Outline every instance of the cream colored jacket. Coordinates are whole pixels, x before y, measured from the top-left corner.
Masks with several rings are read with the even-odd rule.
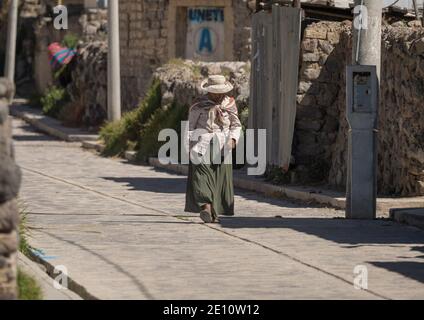
[[[189,117],[189,129],[188,133],[190,141],[190,149],[200,154],[204,155],[209,147],[210,143],[215,135],[219,142],[220,150],[222,151],[226,142],[233,138],[237,143],[240,137],[242,126],[237,113],[237,110],[234,99],[226,96],[221,104],[213,107],[207,105],[195,104],[190,108]],[[217,110],[213,108],[219,108],[222,121],[222,125],[216,115]]]

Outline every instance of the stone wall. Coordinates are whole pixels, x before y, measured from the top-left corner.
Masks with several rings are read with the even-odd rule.
[[[23,86],[24,91],[31,91],[32,70],[33,64],[34,40],[34,35],[32,25],[38,14],[39,6],[39,0],[21,0],[19,2],[17,39],[16,54],[15,79],[18,84]],[[7,31],[7,17],[10,0],[3,0],[0,9],[0,75],[3,75],[4,69]],[[22,91],[17,93],[21,95]]]
[[[339,45],[340,35],[347,34],[350,28],[349,24],[342,24],[335,22],[322,22],[308,26],[305,30],[301,46],[301,69],[299,74],[298,101],[295,128],[293,151],[298,172],[302,175],[301,179],[312,181],[328,180],[328,175],[333,149],[337,136],[339,125],[339,110],[334,104],[338,96],[342,97],[344,88],[344,71],[350,49]]]
[[[72,68],[71,74],[72,80],[68,86],[67,91],[70,97],[71,102],[66,105],[62,115],[65,124],[70,125],[82,125],[86,127],[97,127],[103,123],[107,118],[107,43],[103,41],[94,41],[78,47],[78,54],[70,67]]]
[[[177,32],[174,27],[170,27],[179,17],[170,13],[175,12],[175,5],[191,3],[199,5],[199,1],[181,0],[120,0],[120,7],[121,70],[123,105],[124,110],[132,109],[144,95],[149,84],[153,73],[156,68],[165,63],[171,58],[179,57],[173,53],[178,42],[183,32]],[[228,45],[234,44],[231,54],[233,60],[247,60],[250,56],[250,11],[245,0],[212,0],[206,1],[208,6],[220,6],[225,3],[231,3],[232,16],[228,17],[229,21],[234,21],[234,30],[227,30],[232,36],[234,40]]]
[[[380,171],[379,180],[380,190],[389,194],[412,195],[424,195],[424,58],[424,28],[388,27],[383,34],[382,74],[381,105],[379,121],[379,157]]]
[[[234,24],[236,27],[234,31],[234,52],[235,60],[244,61],[250,60],[251,46],[251,27],[250,23],[251,15],[255,8],[250,1],[237,0],[239,1],[233,1],[234,11]]]
[[[224,74],[234,87],[232,94],[236,100],[242,123],[247,124],[249,96],[249,86],[250,62],[218,62],[214,63],[208,62],[194,62],[190,60],[180,60],[175,59],[155,70],[153,78],[159,80],[161,85],[162,101],[162,105],[167,105],[172,103],[174,99],[181,105],[185,105],[189,106],[193,103],[194,99],[205,93],[200,88],[200,82],[210,74]]]
[[[9,117],[7,97],[11,98],[12,85],[3,78],[0,78],[0,300],[5,299],[17,299],[17,284],[16,286],[17,272],[16,265],[18,245],[18,231],[19,219],[16,199],[20,185],[21,175],[19,168],[15,164],[12,146],[11,131],[11,125]]]
[[[128,110],[135,106],[144,95],[154,70],[158,66],[166,61],[167,57],[166,52],[166,42],[167,36],[165,12],[166,8],[166,1],[161,0],[157,1],[145,0],[146,1],[125,0],[121,0],[119,4],[120,14],[120,35],[121,57],[121,73],[122,105],[124,110]]]
[[[92,9],[84,10],[84,1],[80,0],[74,0],[62,1],[68,8],[68,31],[53,29],[52,8],[58,4],[57,0],[20,0],[19,5],[18,31],[17,46],[16,69],[15,79],[17,83],[17,93],[21,96],[29,97],[33,93],[35,86],[36,91],[43,92],[52,81],[52,77],[48,57],[47,48],[49,44],[56,41],[60,42],[66,34],[73,33],[78,35],[84,41],[102,38],[106,37],[107,11],[103,9]],[[5,44],[7,33],[7,11],[10,0],[3,0],[0,9],[0,43]],[[0,74],[3,74],[5,49],[5,45],[0,46]]]
[[[82,30],[82,41],[87,42],[101,40],[107,40],[107,9],[95,8],[90,8],[85,10],[81,16],[79,17],[78,21],[81,26]]]
[[[84,1],[75,1],[75,3],[80,3],[80,5],[72,6],[72,0],[68,10],[68,30],[56,30],[53,26],[53,21],[50,16],[51,14],[51,8],[44,3],[40,8],[40,12],[34,25],[34,49],[33,51],[35,87],[39,93],[43,93],[53,82],[52,72],[49,61],[48,48],[49,44],[56,42],[61,42],[67,34],[72,34],[77,35],[82,44],[94,41],[105,41],[107,37],[107,10],[103,9],[85,9],[82,5]],[[50,5],[56,5],[57,2],[51,2]]]
[[[344,189],[346,180],[347,138],[348,125],[345,116],[346,100],[345,85],[345,65],[351,62],[352,53],[351,26],[349,22],[343,23],[322,22],[307,26],[302,43],[302,67],[300,77],[294,149],[296,163],[305,168],[309,175],[321,177],[330,184]],[[378,189],[380,194],[384,194],[408,196],[424,194],[424,119],[422,102],[424,97],[424,29],[405,26],[384,26],[383,31],[381,81],[381,101],[379,113],[378,152]]]

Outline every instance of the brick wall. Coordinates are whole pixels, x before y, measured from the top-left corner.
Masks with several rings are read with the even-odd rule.
[[[122,101],[124,110],[134,107],[135,105],[143,95],[148,85],[152,74],[155,67],[163,63],[167,60],[166,42],[167,42],[167,31],[166,8],[167,1],[163,0],[146,0],[142,1],[130,0],[121,0],[119,4],[120,16],[120,34],[121,56]]]

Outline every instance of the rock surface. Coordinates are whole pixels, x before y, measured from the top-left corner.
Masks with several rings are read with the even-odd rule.
[[[196,62],[189,60],[183,60],[175,59],[155,70],[153,77],[159,80],[161,84],[162,100],[163,104],[171,103],[174,99],[181,105],[191,105],[195,98],[205,93],[200,87],[200,82],[209,75],[214,74],[224,74],[234,87],[232,94],[236,100],[242,122],[247,123],[247,109],[249,98],[249,87],[250,63],[242,62]]]
[[[346,180],[347,140],[348,125],[345,116],[346,100],[345,83],[345,66],[351,62],[352,43],[350,22],[320,22],[307,27],[302,45],[302,69],[298,94],[298,104],[294,148],[296,162],[306,168],[325,173],[324,180],[335,186],[344,188]],[[409,196],[424,195],[424,118],[422,104],[424,96],[424,28],[401,26],[385,26],[382,33],[381,103],[379,113],[378,152],[378,189],[380,194]]]
[[[180,13],[185,6],[179,6],[177,0],[172,3],[178,7],[172,9],[176,11],[175,17],[170,15],[171,2],[160,0],[120,0],[120,39],[123,107],[127,109],[134,108],[146,92],[155,69],[168,62],[173,55],[167,51],[173,44],[187,41],[183,34],[176,35],[175,39],[170,39],[169,20],[181,21]],[[250,58],[250,17],[251,11],[246,0],[224,1],[231,4],[228,19],[234,20],[234,27],[224,31],[233,34],[233,60],[246,61]],[[210,5],[222,7],[223,2],[210,0]],[[174,57],[185,58],[185,52],[177,52]],[[191,1],[193,5],[197,1]]]
[[[5,299],[15,299],[17,296],[17,288],[16,281],[17,277],[16,262],[16,258],[18,247],[18,224],[19,218],[16,203],[17,194],[19,190],[21,179],[21,175],[20,170],[15,163],[12,145],[11,130],[11,125],[8,110],[8,101],[13,91],[13,87],[5,78],[0,78],[0,300]]]
[[[84,45],[79,48],[72,72],[72,81],[67,88],[71,101],[67,108],[69,108],[68,117],[66,120],[72,124],[81,124],[87,127],[95,127],[103,123],[107,116],[107,43],[103,41],[95,41]]]

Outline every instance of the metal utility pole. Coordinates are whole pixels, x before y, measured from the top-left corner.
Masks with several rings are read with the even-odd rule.
[[[423,12],[422,11],[421,21],[421,25],[424,26],[424,0],[422,2],[422,10]]]
[[[416,0],[413,0],[413,4],[416,17],[416,20],[420,20],[419,13],[418,5]],[[421,25],[424,26],[424,14],[421,18]]]
[[[376,173],[377,163],[376,128],[379,100],[379,85],[381,62],[381,43],[382,1],[370,0],[355,0],[355,6],[365,6],[363,10],[355,11],[353,30],[353,65],[368,66],[364,68],[354,68],[348,67],[348,76],[351,80],[347,87],[347,95],[348,99],[347,114],[350,126],[348,137],[348,160],[346,206],[346,217],[354,219],[374,219],[376,215]],[[362,13],[362,23],[359,21]]]
[[[8,18],[7,40],[6,47],[5,72],[5,77],[12,83],[14,83],[15,68],[16,46],[17,31],[18,11],[18,0],[11,0],[10,3]]]
[[[413,0],[413,4],[416,17],[416,20],[419,20],[419,13],[418,9],[417,2],[416,0]]]
[[[120,54],[119,31],[119,7],[118,0],[110,0],[108,3],[108,97],[108,121],[115,121],[121,119],[121,97],[120,74]]]
[[[363,5],[366,9],[368,18],[362,20],[367,22],[366,26],[359,24],[359,28],[353,28],[353,64],[366,65],[376,65],[378,78],[380,77],[381,55],[381,36],[382,14],[383,1],[367,0],[355,0],[355,6]],[[354,18],[358,18],[357,14]]]

